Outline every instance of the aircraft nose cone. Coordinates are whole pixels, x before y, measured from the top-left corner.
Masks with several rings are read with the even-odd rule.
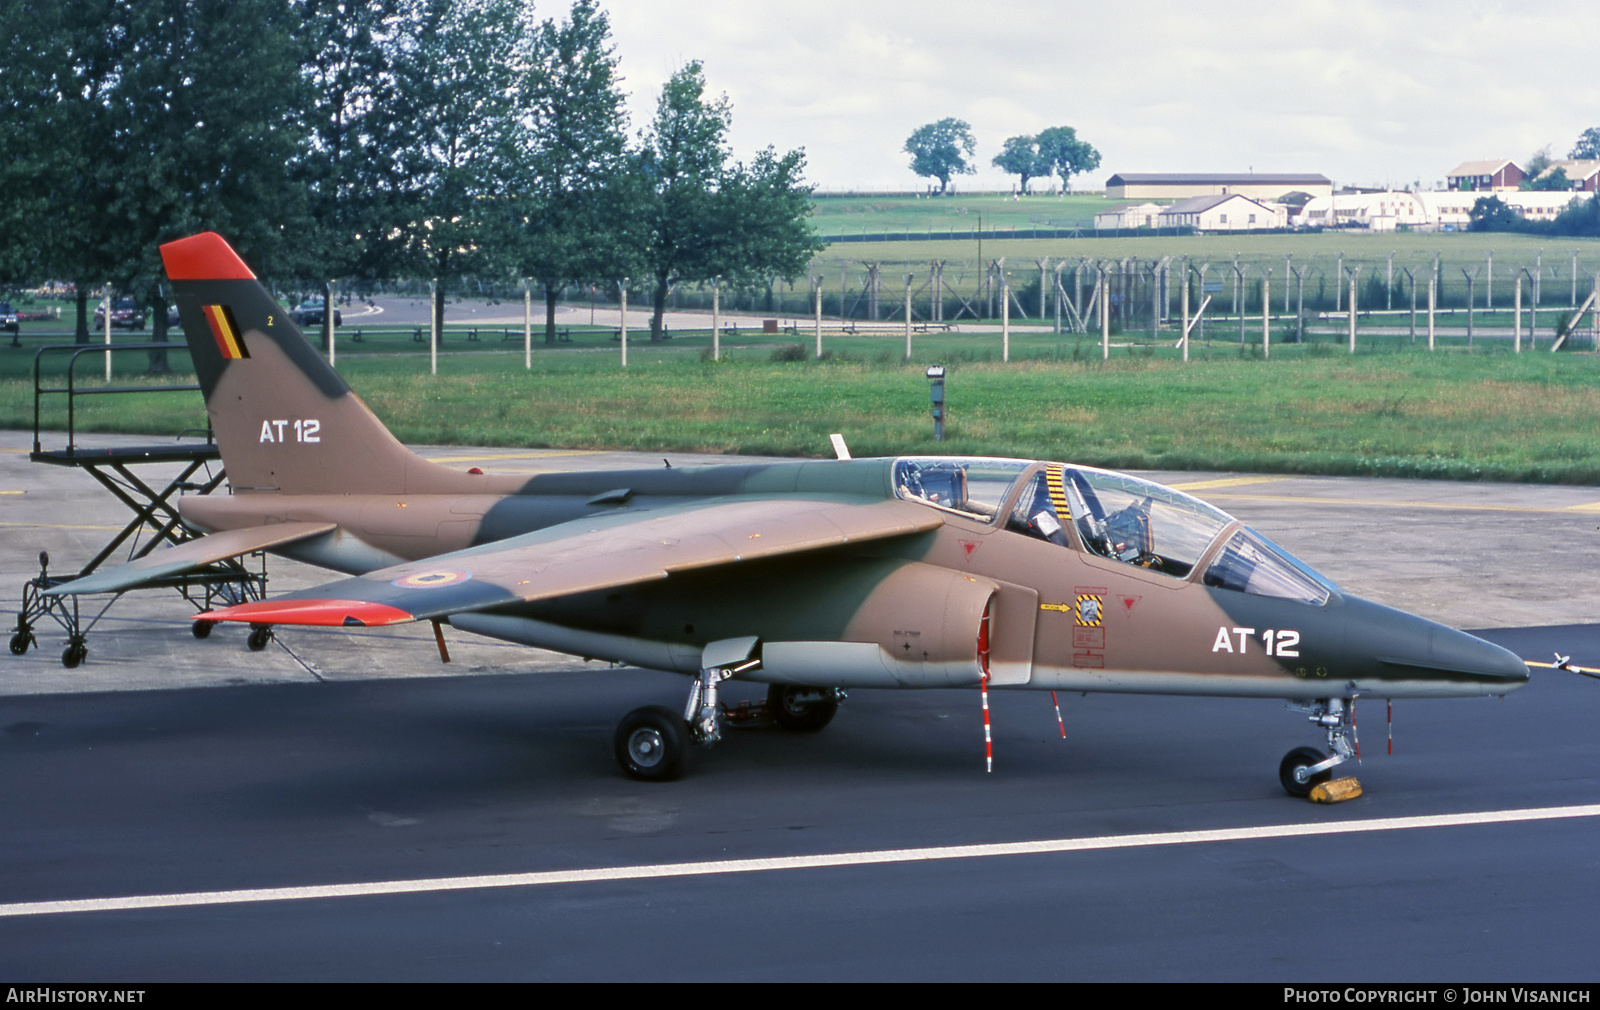
[[[1527,666],[1519,657],[1502,647],[1462,632],[1417,616],[1354,597],[1345,597],[1350,627],[1369,649],[1379,680],[1403,680],[1437,685],[1442,693],[1458,688],[1485,694],[1502,694],[1520,687],[1530,679]]]
[[[1529,681],[1529,669],[1522,659],[1507,649],[1466,633],[1439,625],[1428,654],[1435,665],[1492,682],[1500,682],[1512,690]]]

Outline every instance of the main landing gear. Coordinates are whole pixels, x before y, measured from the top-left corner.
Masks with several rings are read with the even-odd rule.
[[[1332,777],[1331,768],[1356,756],[1349,700],[1338,698],[1318,699],[1310,707],[1290,706],[1296,710],[1307,712],[1312,723],[1325,729],[1331,756],[1311,747],[1300,747],[1288,752],[1280,762],[1279,776],[1282,786],[1289,794],[1298,798],[1309,798],[1316,786],[1329,782]]]
[[[718,701],[718,684],[737,673],[754,668],[760,661],[748,659],[738,663],[703,669],[695,680],[682,715],[662,706],[649,706],[633,710],[621,720],[614,735],[614,753],[625,774],[644,781],[665,781],[681,777],[686,767],[690,744],[708,746],[720,740],[724,721],[740,725],[769,720],[792,732],[816,732],[828,725],[846,696],[843,690],[792,685],[770,685],[765,705],[743,704],[731,710]]]

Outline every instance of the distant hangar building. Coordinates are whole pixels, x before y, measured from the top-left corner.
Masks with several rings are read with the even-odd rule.
[[[1255,199],[1275,200],[1291,192],[1302,192],[1314,197],[1332,195],[1332,181],[1320,174],[1288,173],[1271,174],[1267,173],[1119,173],[1111,176],[1106,182],[1106,197],[1112,199],[1137,200],[1160,199],[1175,200],[1204,196],[1239,195]]]

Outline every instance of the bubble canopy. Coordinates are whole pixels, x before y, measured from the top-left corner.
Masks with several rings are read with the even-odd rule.
[[[1009,529],[1055,544],[1179,579],[1195,579],[1197,566],[1207,562],[1197,579],[1210,588],[1286,599],[1321,606],[1338,588],[1263,536],[1243,526],[1225,512],[1181,491],[1122,473],[1060,463],[974,457],[901,457],[894,461],[893,480],[897,497],[921,502],[985,523],[1004,522]]]

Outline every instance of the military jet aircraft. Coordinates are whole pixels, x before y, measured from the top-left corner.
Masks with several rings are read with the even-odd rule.
[[[380,626],[417,620],[567,653],[682,673],[692,680],[683,711],[641,707],[622,719],[613,742],[622,769],[640,779],[670,779],[683,771],[689,744],[717,741],[726,715],[717,691],[730,677],[769,684],[769,713],[784,728],[812,732],[829,723],[846,688],[989,688],[1277,698],[1300,704],[1326,736],[1331,753],[1297,747],[1280,763],[1281,784],[1302,797],[1352,755],[1352,700],[1502,695],[1526,683],[1528,667],[1511,652],[1461,632],[1348,594],[1257,532],[1197,498],[1129,475],[1054,461],[918,456],[508,476],[455,470],[424,460],[403,447],[325,362],[222,237],[207,232],[161,247],[233,493],[183,498],[181,514],[204,537],[62,587],[67,592],[115,591],[249,551],[268,550],[350,575],[313,589],[198,614],[197,634],[220,620],[253,624],[252,647],[264,645],[273,625]]]

